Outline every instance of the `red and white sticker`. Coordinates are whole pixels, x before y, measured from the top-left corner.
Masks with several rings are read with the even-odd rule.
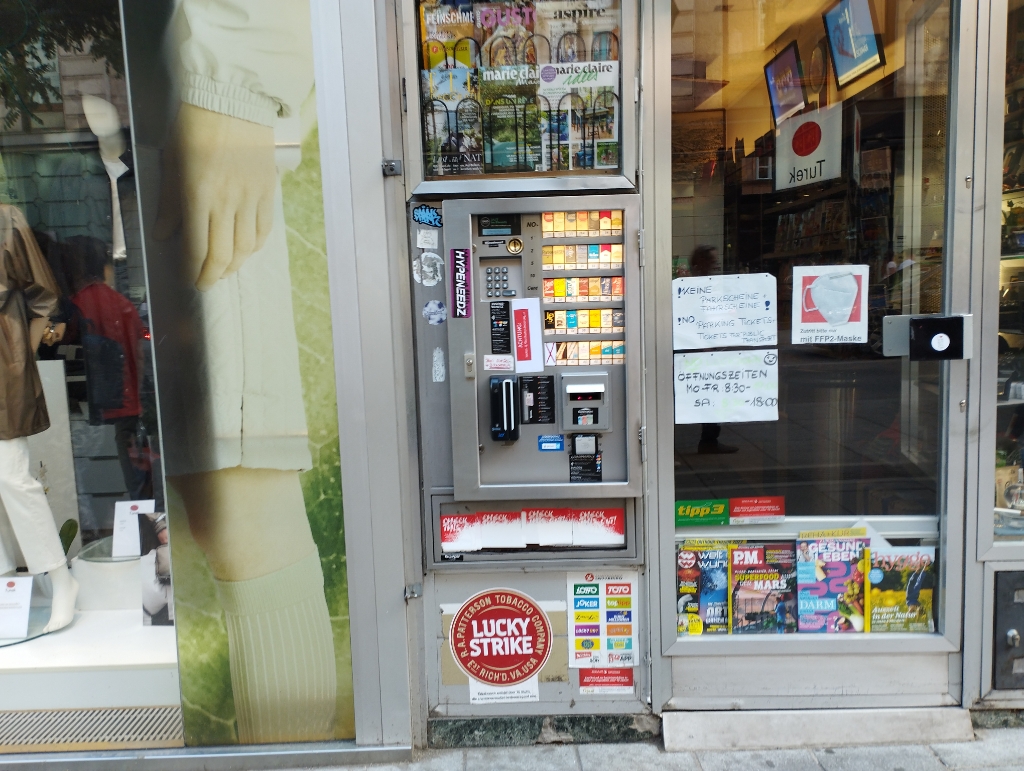
[[[459,668],[473,680],[493,686],[509,687],[524,683],[537,675],[547,661],[551,651],[552,631],[550,620],[534,599],[516,590],[499,588],[486,590],[467,599],[455,614],[449,636],[451,651]]]
[[[587,668],[579,670],[579,689],[581,694],[602,695],[631,695],[634,690],[634,668]]]
[[[543,372],[544,366],[544,344],[542,340],[542,316],[539,298],[527,298],[511,301],[510,308],[512,319],[512,333],[516,372],[522,374]]]
[[[759,524],[777,522],[785,519],[785,496],[769,496],[767,497],[758,497],[736,498],[730,499],[730,525]]]

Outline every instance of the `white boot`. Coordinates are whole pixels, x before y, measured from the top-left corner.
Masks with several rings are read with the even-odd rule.
[[[62,566],[49,573],[53,591],[50,620],[43,630],[44,634],[56,631],[70,624],[74,617],[76,601],[79,589],[79,585],[67,568]]]

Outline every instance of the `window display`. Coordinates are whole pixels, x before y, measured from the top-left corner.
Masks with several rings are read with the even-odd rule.
[[[994,536],[996,541],[1012,541],[1024,538],[1024,476],[1021,449],[1024,432],[1024,391],[1021,374],[1024,369],[1024,286],[1021,282],[1024,266],[1024,166],[1021,162],[1024,136],[1021,126],[1024,113],[1021,97],[1024,93],[1024,9],[1014,7],[1008,14],[1004,128],[1003,135],[1002,221],[1000,245],[997,402],[996,407],[997,435],[995,451]]]
[[[835,0],[802,6],[796,15],[733,7],[711,10],[673,6],[673,94],[686,88],[693,98],[673,100],[673,201],[674,462],[678,634],[937,632],[941,498],[943,388],[941,363],[884,357],[881,340],[885,316],[940,313],[947,266],[945,235],[949,10],[943,2],[921,9],[904,0]],[[728,23],[729,35],[697,35],[693,30]]]
[[[425,178],[510,174],[611,173],[620,171],[621,113],[620,31],[621,11],[619,0],[504,0],[480,2],[469,0],[423,0],[419,3],[421,124]]]
[[[0,153],[0,301],[7,361],[0,405],[0,571],[16,601],[0,606],[0,690],[15,708],[37,645],[53,667],[67,669],[72,686],[131,660],[130,692],[73,696],[84,707],[115,708],[120,703],[181,706],[179,740],[191,745],[328,740],[354,736],[338,430],[308,4],[235,4],[244,24],[227,23],[222,4],[183,0],[168,15],[148,3],[124,2],[123,15],[117,3],[99,3],[51,28],[43,15],[22,19],[28,38],[11,44],[25,71],[0,73],[4,140]],[[41,683],[30,703],[59,710],[69,698]],[[82,650],[101,651],[83,664]]]

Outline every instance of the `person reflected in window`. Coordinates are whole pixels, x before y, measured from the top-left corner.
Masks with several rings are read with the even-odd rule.
[[[700,245],[695,248],[690,258],[690,275],[695,276],[706,276],[717,274],[719,270],[717,249],[710,245]],[[699,454],[728,454],[737,452],[739,447],[723,444],[718,441],[721,433],[721,425],[716,423],[702,424],[702,430],[697,450]]]
[[[147,499],[153,497],[151,468],[140,462],[140,449],[136,442],[142,411],[140,393],[145,329],[135,305],[113,288],[114,270],[112,256],[105,243],[93,237],[75,236],[64,242],[70,257],[74,293],[70,299],[76,310],[71,338],[82,344],[86,368],[86,381],[90,422],[94,425],[106,424],[115,426],[115,442],[129,500]]]

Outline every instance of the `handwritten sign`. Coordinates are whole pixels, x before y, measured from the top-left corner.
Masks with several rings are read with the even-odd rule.
[[[674,354],[675,424],[778,421],[778,350],[762,350],[686,353]]]
[[[745,274],[677,278],[672,282],[673,304],[673,349],[686,350],[742,346],[777,346],[777,279],[769,273]]]

